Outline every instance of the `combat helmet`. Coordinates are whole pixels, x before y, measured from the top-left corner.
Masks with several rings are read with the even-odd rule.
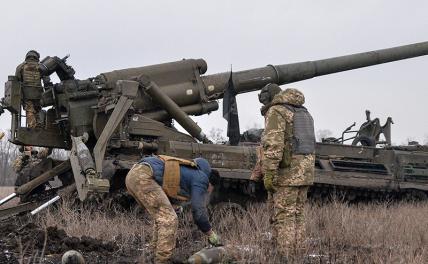
[[[282,91],[280,87],[277,84],[273,83],[269,83],[263,87],[258,95],[259,101],[261,103],[264,105],[266,105],[270,103],[275,95]]]
[[[25,57],[25,60],[32,58],[38,60],[40,59],[40,55],[37,51],[33,50],[29,50],[31,51],[28,51]]]

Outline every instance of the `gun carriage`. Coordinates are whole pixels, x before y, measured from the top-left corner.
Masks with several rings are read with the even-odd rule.
[[[185,158],[203,157],[209,160],[213,167],[219,170],[223,180],[214,197],[219,200],[240,199],[247,194],[249,176],[256,160],[255,143],[239,142],[233,118],[228,118],[231,130],[229,144],[212,144],[199,126],[191,119],[190,115],[205,115],[219,109],[218,100],[224,99],[223,108],[225,114],[232,114],[235,95],[259,90],[268,83],[282,85],[325,75],[421,56],[428,54],[428,41],[404,46],[320,60],[278,65],[270,65],[255,69],[206,75],[207,63],[202,59],[191,59],[103,73],[85,80],[79,80],[74,77],[75,70],[66,63],[66,58],[47,57],[40,62],[40,72],[44,75],[57,74],[61,82],[45,88],[41,101],[43,126],[39,128],[30,128],[23,126],[21,85],[15,76],[9,76],[5,86],[5,94],[1,105],[12,114],[10,142],[18,145],[65,149],[70,151],[70,160],[60,161],[47,158],[29,170],[26,183],[20,182],[15,193],[0,201],[4,203],[16,196],[27,198],[37,190],[43,190],[46,182],[58,175],[64,186],[75,184],[80,199],[84,201],[90,192],[115,192],[123,189],[125,176],[132,165],[144,155],[159,154],[173,155]],[[428,156],[426,149],[418,147],[393,147],[390,143],[390,120],[382,128],[377,121],[369,120],[358,132],[351,145],[345,145],[344,135],[352,129],[348,128],[339,140],[331,138],[317,144],[316,181],[312,196],[317,197],[322,196],[330,189],[351,189],[363,193],[389,192],[399,195],[411,193],[426,197],[428,189]],[[188,133],[182,133],[174,128],[172,120],[178,122]],[[380,143],[379,136],[383,132],[386,141]],[[263,194],[263,188],[259,185],[259,192]],[[378,144],[383,144],[384,148],[377,148]]]

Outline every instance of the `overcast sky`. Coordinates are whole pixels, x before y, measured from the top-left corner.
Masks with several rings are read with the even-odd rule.
[[[58,1],[3,1],[1,5],[0,26],[0,75],[5,83],[9,74],[14,74],[15,67],[23,61],[26,52],[30,49],[39,50],[42,58],[48,55],[61,57],[70,53],[69,63],[75,68],[78,78],[84,79],[109,70],[154,64],[188,58],[204,58],[208,64],[208,74],[228,71],[231,64],[234,70],[250,69],[271,64],[281,64],[325,58],[419,42],[428,41],[428,1],[369,0],[349,1],[338,0],[332,1],[202,1],[92,1],[84,0]],[[428,87],[428,56],[320,77],[284,86],[298,88],[305,93],[307,105],[314,117],[316,129],[330,129],[336,136],[354,121],[359,125],[365,118],[364,110],[371,109],[373,117],[380,117],[382,125],[390,115],[394,121],[392,137],[396,144],[405,143],[409,139],[423,141],[428,134],[427,109]],[[256,91],[245,95],[239,95],[238,104],[242,131],[255,125],[262,126],[263,121],[260,115]],[[219,110],[209,116],[195,118],[207,134],[215,126],[226,131],[226,124]],[[9,114],[0,116],[1,129],[9,129]]]

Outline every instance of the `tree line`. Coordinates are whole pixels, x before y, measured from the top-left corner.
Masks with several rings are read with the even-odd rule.
[[[17,146],[11,143],[7,139],[9,135],[5,136],[0,142],[0,186],[13,186],[15,182],[16,177],[16,173],[13,169],[13,163],[19,155],[19,151]]]

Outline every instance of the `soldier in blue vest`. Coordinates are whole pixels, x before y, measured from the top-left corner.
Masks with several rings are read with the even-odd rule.
[[[207,203],[207,194],[219,180],[218,172],[210,167],[208,161],[202,158],[197,158],[192,161],[182,159],[174,157],[160,155],[143,158],[141,161],[133,166],[126,177],[126,186],[128,191],[138,202],[142,206],[146,208],[148,212],[154,220],[154,232],[152,242],[155,252],[155,263],[168,263],[175,247],[178,223],[178,219],[176,213],[171,204],[169,198],[180,200],[190,200],[194,222],[203,233],[207,235],[209,243],[215,246],[220,245],[219,237],[213,230],[209,220],[206,207]]]

